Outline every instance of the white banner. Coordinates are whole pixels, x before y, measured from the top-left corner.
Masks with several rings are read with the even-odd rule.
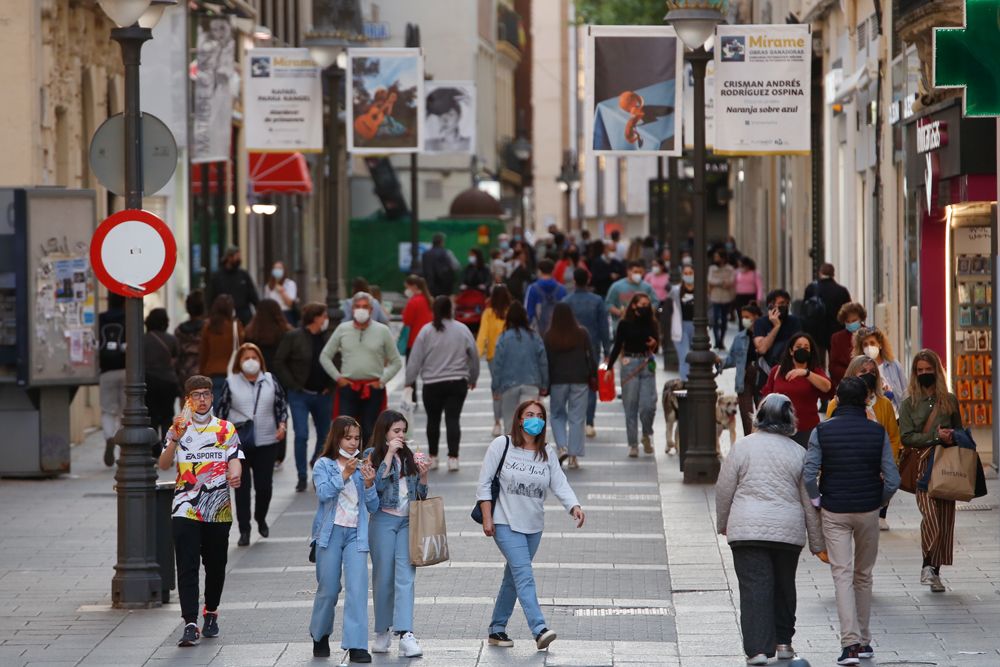
[[[683,45],[670,26],[588,26],[585,111],[587,146],[592,153],[600,155],[624,155],[677,156],[681,154],[680,120],[682,111],[683,63]]]
[[[366,154],[412,153],[421,151],[424,119],[424,73],[422,51],[414,48],[361,48],[348,50],[347,149],[351,153]]]
[[[239,83],[235,68],[233,27],[228,17],[203,17],[197,25],[196,61],[192,73],[195,82],[194,89],[193,134],[191,144],[191,163],[229,161],[232,130],[233,90],[238,88]]]
[[[693,70],[690,64],[686,63],[684,68],[685,84],[683,94],[684,104],[683,129],[684,145],[685,149],[692,149],[694,144],[693,125],[695,115],[694,110],[694,89]],[[705,133],[706,147],[712,149],[715,138],[715,66],[714,61],[709,61],[706,65],[705,92]]]
[[[323,148],[323,126],[322,83],[319,68],[311,58],[307,49],[287,48],[258,48],[247,51],[244,81],[244,124],[247,150],[261,152],[321,152]]]
[[[809,25],[720,25],[717,29],[715,55],[715,135],[714,152],[719,155],[804,155],[810,153],[811,71],[812,44]]]
[[[474,154],[476,146],[476,90],[474,81],[430,81],[425,83],[426,96],[425,101],[426,117],[424,131],[424,154]]]

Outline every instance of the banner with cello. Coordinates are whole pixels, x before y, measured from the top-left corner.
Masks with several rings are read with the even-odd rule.
[[[425,109],[423,59],[421,50],[414,48],[389,48],[385,49],[363,48],[348,50],[347,76],[350,88],[347,97],[347,148],[349,152],[363,154],[413,153],[421,151]]]

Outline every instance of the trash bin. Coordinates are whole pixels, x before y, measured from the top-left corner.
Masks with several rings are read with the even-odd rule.
[[[686,405],[687,393],[687,389],[682,389],[673,391],[673,395],[677,402],[677,430],[678,450],[679,470],[683,472],[686,453],[686,446],[689,440],[688,433],[688,426],[690,421],[687,415]]]
[[[158,481],[156,485],[155,498],[155,514],[156,554],[161,580],[161,599],[163,604],[169,603],[171,590],[175,589],[175,565],[172,532],[171,510],[176,485],[174,481]]]

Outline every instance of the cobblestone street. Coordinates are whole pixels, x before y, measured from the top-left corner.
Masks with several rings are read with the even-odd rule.
[[[416,632],[425,652],[420,664],[448,667],[483,665],[637,665],[683,667],[729,667],[743,664],[737,610],[739,602],[728,546],[714,532],[713,487],[684,487],[675,460],[663,454],[662,414],[657,416],[656,455],[627,460],[620,403],[599,404],[596,439],[588,439],[581,470],[566,472],[588,515],[582,530],[551,500],[545,535],[535,563],[540,598],[550,627],[560,636],[547,652],[536,653],[522,614],[516,609],[509,629],[515,649],[488,648],[483,640],[503,567],[499,552],[468,517],[480,461],[490,438],[492,421],[485,377],[465,405],[460,472],[431,472],[430,494],[445,497],[451,561],[417,571]],[[250,547],[237,549],[234,531],[220,621],[222,636],[189,650],[175,647],[181,624],[176,603],[155,610],[126,612],[110,609],[110,585],[115,559],[116,521],[113,472],[99,461],[103,443],[95,435],[74,449],[73,475],[52,481],[0,481],[0,501],[5,510],[0,521],[0,665],[275,665],[336,664],[312,659],[307,627],[316,583],[313,568],[307,561],[307,538],[316,502],[311,493],[294,494],[295,472],[291,460],[276,474],[268,540],[254,534]],[[883,534],[875,580],[874,624],[877,665],[993,667],[1000,663],[1000,572],[995,481],[990,495],[958,514],[956,566],[943,572],[948,593],[933,596],[919,581],[918,516],[912,496],[900,493],[889,510],[892,531]],[[839,647],[832,581],[825,565],[804,555],[798,576],[799,604],[796,649],[814,665],[833,664]],[[373,657],[375,665],[403,665],[394,645],[392,654]],[[424,417],[419,412],[410,434],[422,445]],[[331,643],[339,644],[339,613]]]

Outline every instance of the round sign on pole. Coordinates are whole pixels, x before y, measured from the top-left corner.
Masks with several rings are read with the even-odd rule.
[[[143,179],[142,188],[145,195],[152,195],[165,186],[176,169],[178,157],[176,142],[168,127],[157,117],[149,113],[143,113],[141,118],[142,140],[142,167]],[[89,148],[89,163],[99,182],[116,195],[124,195],[124,124],[123,115],[119,113],[106,119],[95,133]]]
[[[164,221],[148,211],[129,209],[115,213],[104,220],[95,231],[90,248],[91,265],[98,280],[110,291],[125,297],[141,297],[156,291],[166,283],[175,268],[177,249],[175,239]]]

